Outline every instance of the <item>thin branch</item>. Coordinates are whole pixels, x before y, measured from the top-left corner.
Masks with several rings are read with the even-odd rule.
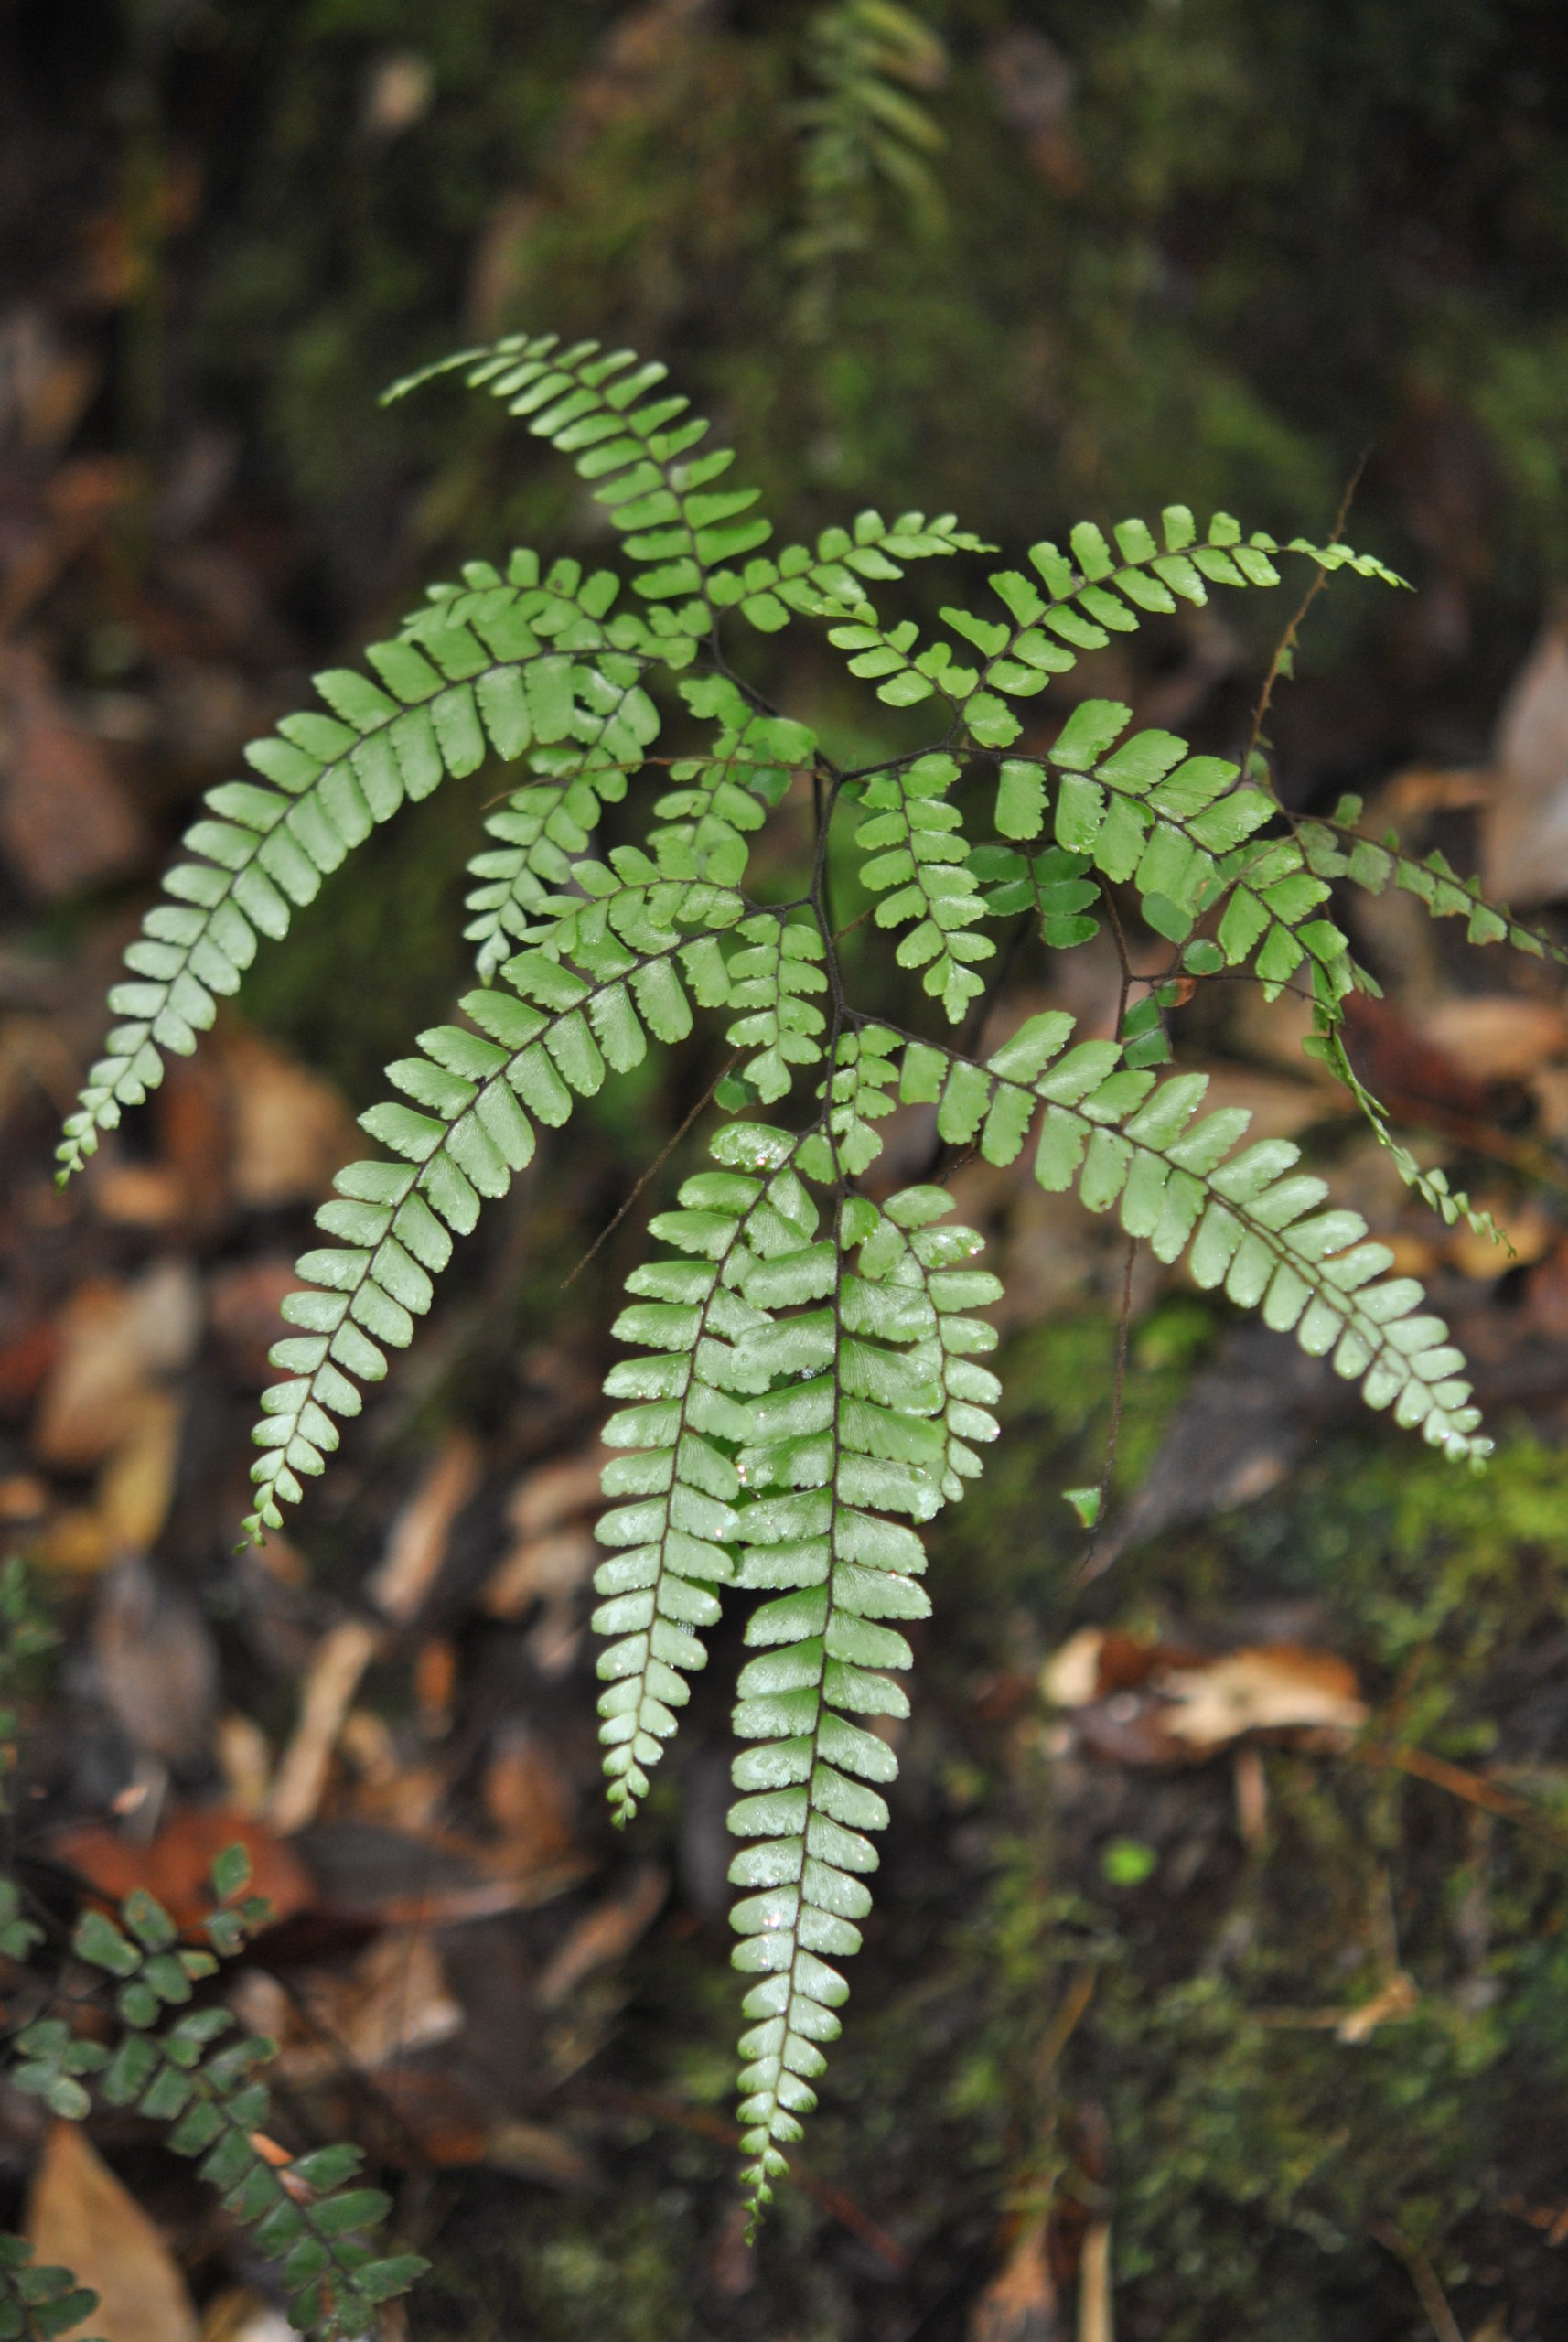
[[[1104,1466],[1098,1489],[1095,1513],[1090,1528],[1089,1542],[1074,1574],[1074,1586],[1080,1587],[1101,1574],[1109,1563],[1095,1563],[1101,1531],[1104,1520],[1117,1449],[1123,1404],[1131,1316],[1133,1277],[1139,1240],[1128,1238],[1118,1322],[1111,1414]]]
[[[741,1050],[734,1051],[660,1153],[644,1170],[617,1212],[564,1279],[558,1290],[566,1291],[595,1258],[712,1101],[720,1083],[737,1063]]]
[[[1277,643],[1256,705],[1241,768],[1242,779],[1249,777],[1274,690],[1285,660],[1297,645],[1299,630],[1315,598],[1326,586],[1329,571],[1318,565],[1299,605]],[[1369,444],[1363,450],[1346,486],[1327,543],[1331,546],[1338,543],[1348,522],[1350,508],[1372,449]]]
[[[1370,2224],[1369,2234],[1404,2265],[1438,2342],[1465,2342],[1464,2336],[1428,2257],[1410,2242],[1391,2222],[1377,2221]]]

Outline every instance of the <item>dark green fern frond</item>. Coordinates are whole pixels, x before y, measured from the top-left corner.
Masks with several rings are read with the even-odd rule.
[[[77,2342],[105,2342],[103,2337],[77,2332],[98,2306],[99,2297],[92,2290],[79,2286],[71,2270],[34,2263],[32,2245],[20,2237],[0,2232],[0,2342],[56,2342],[56,2338],[70,2333],[77,2336]]]
[[[217,1971],[216,1957],[181,1944],[173,1920],[154,1897],[139,1889],[122,1903],[119,1923],[94,1910],[83,1914],[71,1940],[77,1959],[114,1981],[113,2009],[123,2031],[115,2047],[71,2029],[63,2017],[45,2016],[23,2030],[13,2083],[65,2119],[81,2122],[91,2111],[91,2084],[109,2105],[170,2127],[166,2144],[177,2154],[192,2160],[261,2253],[276,2267],[294,2326],[325,2342],[369,2335],[377,2327],[381,2305],[408,2289],[427,2264],[416,2255],[382,2255],[371,2239],[391,2208],[381,2190],[348,2187],[363,2158],[352,2145],[326,2146],[277,2169],[254,2143],[270,2120],[270,2095],[257,2070],[276,2056],[275,2045],[261,2037],[233,2037],[235,2020],[220,2004],[193,2004],[196,1986]],[[53,2336],[90,2311],[92,2296],[71,2294],[70,2272],[25,2270],[13,2240],[0,2240],[0,2334]],[[267,1914],[264,1902],[236,1901],[250,1877],[244,1849],[234,1847],[214,1864],[214,1890],[220,1902],[203,1927],[215,1953],[232,1955]],[[16,2321],[25,2308],[34,2324]]]

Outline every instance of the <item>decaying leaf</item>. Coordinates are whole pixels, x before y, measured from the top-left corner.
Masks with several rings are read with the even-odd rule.
[[[1543,631],[1510,688],[1500,711],[1494,750],[1494,770],[1482,822],[1484,876],[1488,895],[1519,906],[1537,905],[1568,893],[1568,628],[1552,622]]]
[[[252,1815],[231,1808],[190,1806],[175,1809],[148,1843],[137,1844],[102,1825],[77,1825],[54,1832],[48,1842],[51,1856],[78,1873],[105,1900],[116,1903],[138,1887],[160,1901],[182,1928],[192,1928],[211,1907],[210,1870],[215,1858],[231,1844],[243,1844],[252,1865],[252,1891],[266,1898],[277,1921],[306,1909],[315,1899],[314,1881],[292,1851]]]
[[[453,1524],[476,1492],[480,1481],[482,1453],[478,1442],[467,1433],[455,1433],[447,1438],[393,1520],[382,1559],[367,1581],[365,1592],[384,1616],[403,1625],[412,1620],[423,1606],[435,1583],[446,1555]]]
[[[1058,2295],[1048,2257],[1046,2218],[1042,2217],[1026,2224],[1015,2238],[1004,2263],[972,2306],[967,2327],[967,2342],[1066,2342],[1066,2329],[1059,2319]]]
[[[1369,1714],[1351,1667],[1333,1654],[1295,1643],[1245,1646],[1211,1657],[1184,1647],[1095,1629],[1082,1629],[1050,1657],[1041,1675],[1042,1691],[1050,1704],[1073,1714],[1083,1746],[1115,1761],[1138,1765],[1172,1765],[1202,1760],[1253,1733],[1327,1735],[1341,1742],[1361,1729]]]
[[[29,2196],[25,2229],[39,2263],[67,2266],[101,2298],[87,2326],[107,2342],[199,2342],[199,2326],[183,2273],[145,2212],[102,2160],[80,2125],[60,2120],[50,2124]]]
[[[201,1325],[201,1295],[194,1272],[185,1261],[164,1261],[130,1284],[94,1279],[80,1287],[63,1312],[59,1329],[59,1353],[42,1391],[33,1434],[34,1451],[44,1465],[78,1472],[97,1465],[135,1431],[143,1400],[163,1377],[180,1371],[193,1353]]]

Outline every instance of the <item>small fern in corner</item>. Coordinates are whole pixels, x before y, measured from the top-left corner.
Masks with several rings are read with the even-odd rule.
[[[1345,997],[1368,985],[1333,908],[1336,887],[1402,886],[1482,940],[1552,951],[1443,866],[1359,836],[1354,803],[1327,823],[1288,817],[1260,763],[1245,771],[1096,698],[1045,722],[1053,681],[1152,614],[1278,585],[1285,562],[1399,583],[1374,557],[1196,520],[1185,507],[1035,545],[927,635],[890,605],[908,564],[989,552],[949,516],[873,513],[785,546],[659,365],[596,344],[517,335],[435,366],[499,401],[571,462],[621,535],[629,577],[525,552],[465,566],[356,669],[317,678],[319,702],[247,750],[250,776],[213,789],[110,1000],[115,1022],[60,1150],[69,1175],[209,1023],[258,951],[400,804],[493,759],[517,771],[470,868],[477,986],[387,1074],[396,1094],[361,1117],[375,1151],[340,1172],[292,1295],[259,1430],[252,1533],[277,1526],[414,1330],[455,1245],[578,1102],[706,1019],[732,1057],[716,1090],[711,1159],[650,1227],[658,1255],[634,1271],[618,1333],[599,1588],[604,1765],[617,1820],[631,1817],[669,1741],[724,1603],[743,1605],[748,1649],[735,1711],[736,1963],[746,1978],[741,2112],[753,2200],[765,2203],[813,2099],[839,2020],[897,1760],[875,1720],[906,1714],[907,1624],[929,1614],[920,1528],[963,1492],[996,1432],[993,1277],[940,1183],[885,1192],[878,1127],[900,1101],[929,1107],[944,1144],[1005,1166],[1031,1147],[1033,1174],[1282,1330],[1455,1460],[1486,1453],[1462,1360],[1415,1284],[1279,1139],[1247,1144],[1245,1111],[1205,1111],[1205,1076],[1164,1071],[1174,990],[1222,975],[1311,998],[1316,1052],[1387,1141],[1382,1112],[1350,1073],[1339,1039]],[[1027,927],[1058,953],[1133,911],[1165,953],[1164,974],[1130,984],[1119,1037],[1078,1038],[1066,1014],[1036,1014],[989,1052],[975,1041],[1009,965],[998,941]],[[776,714],[745,679],[747,635],[814,626],[875,697],[924,727],[917,745],[846,773],[800,716]],[[832,835],[846,833],[908,1002],[898,1025],[851,997],[825,883]],[[815,805],[814,849],[795,881],[747,888],[752,843],[788,797]],[[1395,1148],[1401,1169],[1448,1214],[1468,1208]]]

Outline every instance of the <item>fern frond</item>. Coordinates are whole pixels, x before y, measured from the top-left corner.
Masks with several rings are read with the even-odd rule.
[[[1034,1176],[1047,1192],[1077,1187],[1082,1202],[1098,1213],[1119,1208],[1122,1226],[1168,1264],[1187,1253],[1195,1282],[1244,1307],[1260,1307],[1265,1325],[1293,1333],[1309,1356],[1331,1355],[1337,1373],[1360,1381],[1364,1399],[1457,1460],[1490,1452],[1444,1321],[1420,1312],[1425,1295],[1415,1279],[1384,1277],[1394,1260],[1387,1246],[1367,1241],[1366,1222],[1351,1209],[1319,1210],[1329,1192],[1325,1182],[1294,1171],[1301,1151],[1287,1140],[1260,1142],[1231,1157],[1251,1119],[1244,1109],[1220,1109],[1188,1129],[1208,1087],[1205,1075],[1177,1075],[1156,1086],[1153,1071],[1122,1066],[1119,1043],[1090,1040],[1066,1051],[1072,1020],[1058,1011],[1034,1016],[983,1066],[929,1041],[906,1040],[899,1071],[902,1100],[937,1104],[939,1135],[1003,1166],[1015,1160],[1043,1103]]]
[[[446,1025],[420,1035],[421,1055],[394,1063],[388,1074],[413,1105],[388,1101],[360,1116],[361,1126],[402,1161],[363,1160],[336,1176],[338,1197],[317,1212],[317,1225],[340,1242],[303,1254],[295,1267],[302,1284],[283,1302],[285,1320],[302,1330],[274,1346],[270,1359],[287,1377],[266,1391],[254,1440],[264,1451],[252,1469],[258,1498],[246,1533],[281,1526],[280,1503],[300,1499],[300,1475],[317,1476],[339,1441],[335,1420],[360,1413],[361,1384],[385,1376],[387,1347],[406,1348],[452,1251],[452,1237],[476,1226],[482,1199],[502,1197],[535,1152],[536,1124],[563,1125],[578,1097],[596,1094],[609,1069],[625,1071],[644,1058],[649,1033],[667,1043],[686,1037],[692,1011],[682,972],[704,1005],[727,996],[724,962],[710,934],[684,940],[671,922],[684,907],[679,886],[663,890],[675,899],[654,906],[646,889],[632,886],[573,914],[571,947],[580,967],[537,951],[516,956],[501,972],[507,985],[468,994],[460,1004],[478,1032]],[[700,908],[704,925],[722,925],[725,908],[709,889]]]
[[[688,666],[724,608],[736,607],[761,632],[776,632],[788,623],[789,608],[814,608],[822,598],[854,590],[854,576],[898,577],[900,562],[979,547],[947,514],[930,522],[916,512],[887,524],[874,511],[858,517],[853,536],[839,529],[823,532],[814,551],[793,544],[773,560],[758,552],[773,534],[771,522],[752,513],[760,490],[712,488],[736,459],[727,448],[693,456],[711,426],[689,414],[690,400],[659,393],[669,370],[628,349],[606,353],[596,340],[561,348],[558,336],[513,334],[487,349],[456,353],[402,380],[382,395],[386,403],[449,371],[462,371],[467,386],[486,391],[527,421],[529,431],[567,455],[627,540],[637,590],[654,606],[650,621],[667,665]],[[744,571],[728,565],[749,553]]]
[[[163,1077],[163,1052],[188,1055],[215,1015],[218,998],[235,994],[263,937],[276,940],[350,852],[404,802],[425,798],[446,777],[473,773],[491,752],[510,761],[534,741],[552,743],[571,732],[580,676],[570,653],[551,648],[551,621],[578,612],[571,598],[537,586],[537,559],[526,552],[512,556],[512,580],[462,597],[460,618],[439,601],[410,633],[368,650],[378,681],[349,669],[328,671],[315,680],[329,714],[312,711],[284,719],[276,735],[244,752],[258,779],[223,783],[205,796],[209,815],[185,833],[184,854],[163,882],[168,899],[150,911],[124,959],[131,976],[110,992],[110,1010],[128,1021],[110,1031],[106,1056],[92,1067],[59,1151],[62,1180],[81,1166],[126,1106],[140,1103]],[[638,671],[628,660],[625,688],[634,690]]]
[[[826,1019],[807,994],[826,991],[829,982],[822,964],[826,950],[816,924],[787,920],[775,912],[762,912],[744,921],[736,933],[744,947],[729,963],[731,1004],[747,1011],[729,1027],[726,1038],[737,1048],[753,1051],[742,1069],[757,1097],[765,1104],[778,1102],[791,1087],[794,1068],[810,1067],[822,1060]]]
[[[33,2024],[18,2038],[25,2060],[11,2079],[66,2119],[82,2121],[91,2109],[82,2077],[91,2077],[107,2103],[171,2127],[166,2143],[175,2154],[193,2160],[262,2253],[277,2267],[294,2326],[325,2342],[371,2334],[382,2304],[408,2289],[427,2264],[418,2257],[379,2254],[368,2233],[383,2224],[391,2205],[381,2190],[346,2187],[363,2160],[356,2147],[336,2144],[295,2159],[280,2175],[254,2143],[269,2119],[270,2095],[256,2071],[276,2055],[275,2044],[258,2036],[222,2042],[236,2022],[221,2005],[191,2006],[195,1985],[218,1969],[212,1953],[180,1946],[175,1923],[153,1896],[138,1889],[121,1905],[119,1924],[97,1910],[84,1913],[71,1938],[75,1955],[115,1980],[114,2007],[124,2031],[113,2050],[50,2016]],[[266,1905],[255,1900],[213,1911],[204,1928],[216,1951],[231,1955],[266,1914]],[[234,1847],[214,1865],[214,1886],[227,1899],[239,1893],[250,1875],[244,1850]],[[0,2304],[16,2268],[0,2246]],[[37,2272],[51,2281],[46,2304],[52,2309],[61,2272]],[[39,2322],[33,2330],[52,2335],[62,2330],[62,2322]]]
[[[940,638],[917,653],[918,629],[912,620],[885,628],[868,599],[849,610],[825,596],[814,614],[841,621],[830,628],[829,640],[857,654],[848,661],[851,673],[877,681],[877,697],[904,707],[939,696],[961,725],[963,747],[1004,750],[1019,737],[1020,721],[1004,701],[1036,696],[1055,675],[1070,671],[1081,651],[1107,647],[1112,634],[1134,631],[1144,614],[1175,612],[1178,599],[1202,606],[1213,583],[1236,587],[1278,585],[1277,542],[1262,531],[1243,543],[1239,523],[1223,512],[1212,517],[1207,541],[1200,542],[1190,510],[1175,504],[1162,513],[1163,550],[1145,523],[1132,519],[1115,527],[1120,564],[1097,526],[1082,522],[1070,533],[1071,558],[1047,541],[1028,549],[1040,585],[1019,570],[994,573],[989,582],[1008,613],[1008,622],[950,606],[941,611],[944,623],[984,661],[976,668]],[[1344,565],[1397,586],[1404,582],[1377,559],[1337,545],[1320,548],[1296,538],[1285,548],[1331,570]]]
[[[1350,988],[1349,940],[1321,910],[1331,891],[1295,834],[1262,840],[1255,835],[1280,810],[1271,794],[1242,779],[1238,766],[1221,757],[1192,755],[1177,735],[1149,729],[1121,739],[1131,711],[1119,702],[1081,702],[1044,758],[1006,757],[999,768],[995,821],[1004,836],[1025,846],[1041,835],[1051,812],[1056,843],[1035,855],[983,846],[971,861],[973,880],[986,886],[985,909],[993,917],[1036,908],[1046,941],[1067,948],[1096,931],[1087,908],[1097,892],[1087,873],[1136,886],[1145,924],[1184,948],[1184,965],[1199,975],[1251,962],[1271,995],[1307,960],[1332,997]],[[1218,912],[1214,936],[1192,937],[1198,918]],[[1048,762],[1059,770],[1053,799],[1043,767]]]
[[[602,1435],[606,1445],[628,1451],[605,1467],[606,1497],[627,1499],[598,1523],[599,1542],[620,1550],[596,1572],[595,1630],[611,1640],[597,1664],[608,1686],[598,1701],[611,1813],[619,1824],[630,1817],[689,1695],[685,1676],[706,1663],[697,1629],[713,1624],[720,1608],[714,1588],[731,1580],[744,1482],[735,1456],[752,1429],[757,1375],[741,1364],[737,1345],[773,1323],[769,1308],[742,1297],[740,1284],[757,1264],[793,1255],[816,1238],[818,1210],[791,1168],[800,1140],[749,1123],[720,1130],[711,1147],[719,1168],[685,1181],[675,1210],[655,1217],[650,1232],[684,1257],[639,1267],[627,1280],[635,1300],[612,1329],[618,1339],[641,1346],[642,1354],[617,1363],[605,1384],[607,1394],[637,1402],[612,1416]]]
[[[870,816],[856,831],[856,843],[872,854],[860,871],[863,885],[879,897],[875,923],[886,929],[914,921],[895,954],[900,966],[924,968],[923,989],[941,1001],[950,1021],[957,1023],[983,985],[975,965],[995,953],[992,937],[971,931],[989,908],[981,895],[959,812],[946,798],[961,769],[953,757],[935,750],[903,767],[887,768],[867,782],[860,803]]]
[[[908,1699],[884,1671],[907,1669],[912,1654],[903,1635],[885,1622],[929,1616],[924,1552],[912,1526],[934,1517],[954,1476],[940,1365],[948,1342],[960,1353],[971,1339],[966,1322],[936,1307],[944,1271],[908,1274],[921,1238],[900,1239],[952,1207],[940,1192],[922,1188],[891,1199],[883,1212],[860,1197],[841,1200],[836,1247],[809,1243],[768,1262],[759,1282],[784,1316],[739,1344],[740,1369],[766,1390],[736,1462],[753,1499],[740,1513],[738,1586],[771,1595],[751,1615],[745,1639],[757,1653],[740,1672],[735,1732],[752,1746],[736,1758],[731,1831],[752,1842],[732,1863],[731,1881],[746,1891],[733,1912],[736,1967],[761,1980],[746,1995],[739,2116],[754,2211],[766,2203],[814,2094],[848,1986],[830,1960],[857,1951],[876,1853],[865,1832],[886,1826],[887,1809],[879,1790],[897,1771],[893,1748],[850,1717],[908,1715]],[[971,1270],[950,1302],[995,1299],[997,1281]],[[756,1270],[738,1280],[747,1298],[760,1279]]]
[[[103,2337],[79,2334],[77,2330],[100,2304],[94,2291],[79,2285],[71,2270],[34,2263],[32,2244],[16,2235],[0,2233],[0,2342],[54,2342],[67,2333],[76,2335],[76,2342],[103,2342]]]
[[[874,230],[865,198],[879,177],[903,193],[917,218],[930,225],[941,217],[940,192],[927,158],[946,144],[942,131],[913,93],[939,86],[947,70],[946,48],[929,24],[893,0],[833,0],[815,12],[807,32],[807,62],[822,92],[799,110],[804,133],[801,167],[806,217],[789,249],[795,261],[811,268],[865,248]]]
[[[1466,921],[1466,940],[1473,944],[1506,943],[1522,954],[1568,966],[1568,949],[1543,930],[1517,920],[1506,904],[1495,904],[1484,894],[1478,878],[1466,878],[1455,872],[1439,849],[1419,856],[1402,848],[1394,833],[1374,841],[1359,833],[1363,800],[1349,795],[1339,801],[1333,817],[1303,820],[1297,829],[1309,866],[1325,880],[1342,876],[1376,897],[1391,885],[1422,901],[1434,918],[1463,917]]]

